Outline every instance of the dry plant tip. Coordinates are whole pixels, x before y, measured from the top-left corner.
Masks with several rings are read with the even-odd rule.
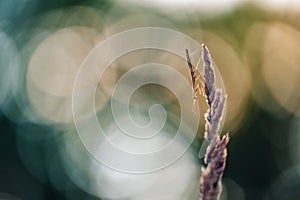
[[[218,200],[220,196],[222,189],[222,178],[225,168],[226,163],[227,151],[226,147],[229,141],[229,133],[225,134],[221,139],[219,134],[220,130],[220,124],[222,120],[225,105],[227,97],[225,94],[223,98],[223,93],[221,89],[216,88],[215,81],[215,73],[212,62],[210,53],[206,45],[202,43],[202,55],[204,72],[203,73],[204,87],[204,92],[206,99],[206,101],[209,107],[207,111],[204,116],[206,121],[205,125],[205,129],[204,138],[209,142],[204,159],[206,167],[201,169],[200,186],[200,200]],[[191,75],[193,91],[193,98],[199,94],[199,90],[202,86],[200,80],[201,74],[197,70],[192,64],[187,49],[186,50],[186,54],[187,60]],[[196,73],[198,73],[200,77],[195,76]]]

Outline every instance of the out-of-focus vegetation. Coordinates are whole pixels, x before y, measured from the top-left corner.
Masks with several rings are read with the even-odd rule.
[[[175,9],[157,6],[153,7],[115,1],[69,1],[65,0],[45,1],[0,1],[0,122],[1,126],[0,143],[0,197],[6,199],[73,199],[151,199],[151,195],[164,199],[164,193],[169,194],[174,199],[197,199],[198,192],[199,162],[195,159],[203,133],[203,118],[201,118],[197,140],[185,157],[172,166],[157,174],[140,176],[123,174],[98,165],[84,149],[77,136],[73,122],[72,107],[72,95],[74,80],[81,63],[93,48],[102,41],[116,33],[137,27],[154,26],[173,29],[188,35],[200,43],[206,43],[210,50],[214,61],[222,76],[228,96],[227,112],[224,130],[230,132],[231,140],[228,147],[228,159],[224,179],[223,199],[234,200],[247,199],[293,200],[300,199],[300,106],[300,12],[294,7],[273,7],[247,2],[225,10],[201,9],[184,7]],[[185,60],[164,52],[149,50],[140,50],[121,57],[113,62],[100,81],[95,97],[97,115],[99,120],[107,130],[113,132],[112,115],[110,111],[110,99],[115,84],[120,77],[133,66],[144,63],[156,61],[170,66],[189,78]],[[155,103],[161,104],[172,113],[169,125],[176,125],[180,112],[176,96],[163,87],[144,86],[133,95],[131,103],[143,109]],[[204,108],[203,98],[200,102],[200,108]],[[131,111],[139,116],[140,110]],[[167,181],[176,177],[176,181]]]

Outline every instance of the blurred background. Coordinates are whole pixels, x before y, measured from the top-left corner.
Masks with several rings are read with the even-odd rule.
[[[251,1],[225,0],[204,1],[200,0],[66,0],[1,0],[0,5],[0,178],[0,199],[11,200],[48,200],[147,199],[197,199],[199,173],[202,162],[198,160],[197,156],[203,136],[203,118],[200,119],[200,126],[195,141],[183,157],[167,168],[158,172],[140,175],[129,174],[118,172],[97,163],[86,151],[78,138],[72,117],[72,89],[76,74],[82,62],[91,50],[102,41],[119,32],[138,27],[153,26],[168,28],[184,33],[200,43],[206,43],[210,50],[214,61],[222,76],[228,97],[227,110],[223,132],[230,132],[231,139],[228,148],[227,166],[224,174],[222,199],[235,200],[300,200],[300,12],[300,2],[296,0],[256,0]],[[114,136],[119,134],[115,127],[109,105],[114,86],[118,79],[133,66],[144,63],[156,61],[172,67],[177,70],[189,80],[185,60],[165,52],[154,51],[149,49],[129,53],[114,61],[99,81],[95,97],[97,115],[99,122],[107,131],[112,140],[125,148],[128,143],[120,138]],[[165,133],[177,127],[180,116],[180,108],[175,95],[166,88],[152,85],[142,87],[134,93],[130,102],[132,118],[142,124],[148,120],[145,110],[155,103],[162,104],[169,113]],[[205,108],[202,98],[199,108]],[[119,104],[124,104],[121,98]],[[165,141],[164,136],[160,141]]]

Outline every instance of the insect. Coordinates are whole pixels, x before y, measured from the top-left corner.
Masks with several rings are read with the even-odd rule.
[[[186,55],[187,63],[189,68],[192,81],[193,97],[192,95],[193,101],[193,111],[194,111],[196,103],[198,100],[199,95],[201,95],[205,96],[204,87],[204,82],[202,76],[197,69],[199,62],[197,63],[196,67],[192,65],[189,54],[188,49],[186,49]]]

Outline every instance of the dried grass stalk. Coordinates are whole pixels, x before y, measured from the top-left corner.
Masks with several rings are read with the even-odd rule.
[[[207,111],[204,116],[206,121],[205,125],[205,129],[204,138],[208,141],[209,145],[208,145],[204,159],[204,163],[206,164],[206,167],[202,167],[201,171],[200,184],[200,200],[218,200],[220,196],[222,189],[222,177],[225,169],[227,152],[226,147],[229,141],[229,137],[228,133],[221,138],[219,134],[220,124],[222,119],[224,107],[226,102],[227,97],[226,94],[223,98],[222,90],[217,88],[215,84],[215,73],[212,62],[210,54],[208,49],[203,43],[202,48],[202,56],[204,69],[203,76],[203,86],[202,83],[198,81],[196,86],[196,78],[195,76],[197,68],[192,65],[188,52],[186,49],[187,60],[191,75],[193,86],[193,97],[197,96],[199,92],[200,94],[199,88],[204,88],[203,93],[206,98],[206,101],[209,107]]]

